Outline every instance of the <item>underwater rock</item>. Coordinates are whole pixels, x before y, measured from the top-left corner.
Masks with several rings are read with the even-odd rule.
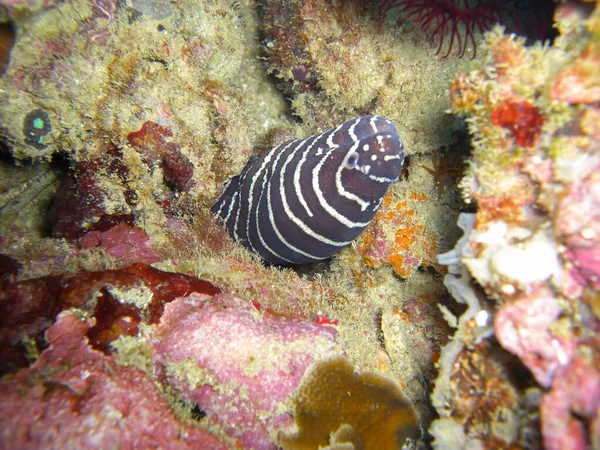
[[[164,0],[130,0],[131,7],[140,13],[148,15],[157,20],[165,19],[171,15],[172,11],[169,2]]]
[[[154,352],[153,361],[161,383],[166,386],[178,397],[199,407],[205,416],[199,421],[203,426],[220,429],[224,434],[234,439],[245,448],[274,449],[273,438],[276,431],[290,424],[291,418],[286,412],[285,398],[298,384],[305,371],[313,361],[335,353],[337,330],[330,325],[305,323],[282,317],[278,317],[267,311],[261,310],[230,294],[223,294],[213,297],[196,293],[168,304],[150,342]]]
[[[344,356],[334,356],[315,362],[304,375],[298,387],[292,394],[292,400],[297,431],[288,433],[280,433],[278,437],[279,445],[285,450],[308,450],[325,447],[330,443],[332,449],[337,448],[396,450],[421,436],[420,422],[411,403],[405,398],[399,386],[394,380],[372,372],[355,373],[352,365]]]
[[[142,370],[118,365],[112,358],[90,347],[85,336],[94,321],[81,319],[72,311],[65,311],[58,315],[56,323],[45,333],[50,346],[41,353],[38,361],[30,367],[0,380],[0,419],[3,423],[0,440],[4,449],[67,448],[104,448],[159,447],[176,449],[197,448],[226,449],[230,447],[208,431],[179,421],[161,392]]]
[[[171,200],[172,194],[161,186],[163,181],[180,193],[194,191],[194,200],[213,201],[223,180],[239,171],[247,161],[256,131],[283,120],[278,118],[284,102],[269,83],[258,59],[259,44],[254,38],[258,28],[256,13],[249,3],[234,7],[228,2],[201,3],[185,2],[176,5],[162,1],[132,1],[119,3],[111,0],[91,2],[84,0],[35,3],[7,0],[0,3],[7,8],[6,18],[18,32],[10,57],[10,63],[0,81],[0,102],[7,107],[0,111],[2,133],[8,152],[17,162],[50,160],[59,156],[69,163],[75,172],[81,163],[103,159],[109,145],[118,147],[122,156],[112,155],[103,160],[122,159],[129,170],[127,189],[135,191],[147,212],[155,201]],[[132,154],[136,151],[128,144],[127,137],[146,123],[152,123],[171,131],[173,142],[165,140],[160,159],[152,162],[150,171]],[[117,187],[106,192],[111,206],[124,206],[127,202],[119,197]],[[99,169],[100,187],[111,183],[112,172]],[[148,211],[146,219],[156,218]],[[155,188],[147,193],[145,187]]]
[[[26,280],[17,282],[3,277],[0,287],[0,305],[5,313],[0,318],[0,375],[27,366],[32,358],[46,345],[43,339],[43,333],[53,322],[56,315],[67,306],[60,303],[57,295],[61,290],[62,276],[50,276],[45,278]]]
[[[136,263],[124,269],[95,272],[82,272],[73,276],[57,275],[21,281],[3,282],[0,291],[0,305],[7,313],[0,318],[0,353],[2,357],[1,374],[28,365],[28,358],[34,359],[46,345],[42,337],[44,332],[54,321],[57,314],[62,310],[75,307],[89,312],[95,319],[95,324],[88,326],[89,345],[110,355],[112,342],[120,336],[133,336],[138,334],[140,323],[156,323],[161,317],[165,304],[180,296],[193,292],[214,294],[220,291],[208,282],[182,274],[164,272],[142,263]]]
[[[542,286],[526,298],[503,305],[497,312],[495,318],[495,334],[502,346],[521,358],[523,362],[532,372],[542,387],[547,388],[550,384],[556,370],[573,356],[574,346],[572,341],[562,339],[551,332],[550,327],[561,314],[561,309],[558,302],[547,287]]]
[[[562,252],[562,256],[566,261],[566,277],[573,283],[566,294],[572,297],[578,297],[586,286],[591,286],[596,290],[600,290],[600,163],[590,170],[592,171],[583,179],[567,186],[561,198],[558,202],[554,217],[554,221],[557,232],[564,236],[564,244],[567,248]],[[574,286],[578,286],[577,291],[573,290]]]
[[[108,255],[118,261],[118,264],[124,266],[138,262],[142,262],[146,264],[151,264],[162,260],[159,256],[152,248],[150,244],[150,240],[144,231],[140,228],[120,223],[104,231],[90,231],[83,235],[78,241],[79,245],[83,250],[88,249],[100,249]]]
[[[474,154],[461,185],[464,198],[477,204],[477,213],[464,228],[465,234],[454,251],[440,258],[455,274],[446,276],[445,284],[456,299],[478,299],[479,311],[469,309],[458,321],[458,330],[450,344],[442,350],[440,373],[433,398],[436,409],[442,418],[431,426],[437,448],[460,448],[472,434],[472,427],[487,427],[491,418],[478,416],[467,422],[457,403],[470,400],[458,392],[447,394],[457,367],[466,367],[463,361],[454,366],[460,355],[471,352],[483,362],[477,377],[465,377],[462,391],[495,393],[510,388],[512,400],[500,401],[505,411],[519,411],[520,418],[538,416],[542,422],[522,419],[514,423],[505,443],[527,448],[543,445],[546,449],[587,448],[597,442],[598,384],[600,369],[597,308],[600,243],[598,226],[600,147],[600,135],[592,117],[598,117],[598,106],[579,95],[583,91],[593,99],[598,94],[593,87],[599,70],[590,68],[600,52],[600,10],[573,4],[559,4],[556,15],[561,33],[552,46],[525,46],[523,40],[496,29],[485,37],[490,54],[484,69],[458,76],[451,88],[452,111],[468,117]],[[479,354],[478,346],[492,346],[492,330],[499,344],[519,360],[519,364],[497,352],[495,360]],[[483,374],[495,366],[502,376],[496,377],[499,387],[480,387]],[[528,404],[528,394],[533,389],[540,391],[538,402]],[[453,441],[451,433],[461,430],[462,438]],[[470,277],[482,287],[488,299],[475,286]],[[590,393],[583,401],[582,390]]]
[[[449,108],[448,97],[443,94],[457,69],[467,67],[467,61],[455,57],[445,58],[436,55],[429,42],[429,37],[414,27],[406,32],[398,33],[394,25],[381,20],[381,13],[374,4],[336,0],[303,0],[283,3],[277,0],[264,1],[262,8],[264,35],[264,49],[267,56],[268,68],[281,82],[282,87],[291,100],[294,113],[306,122],[324,128],[332,127],[355,115],[377,114],[386,117],[395,123],[407,149],[407,155],[427,152],[451,143],[454,118],[443,112]]]
[[[598,422],[600,415],[600,372],[597,366],[587,361],[585,357],[576,356],[570,364],[558,367],[551,392],[544,396],[540,409],[545,448],[549,450],[598,448],[600,437]],[[598,347],[595,348],[594,358],[598,358]]]
[[[52,232],[55,237],[63,237],[69,239],[76,239],[87,231],[108,229],[112,225],[119,223],[132,224],[134,217],[124,195],[126,189],[129,170],[123,162],[121,152],[110,145],[102,157],[97,159],[90,159],[74,164],[72,169],[60,180],[49,216]]]
[[[180,152],[179,145],[174,142],[168,142],[164,140],[173,136],[173,132],[169,129],[152,122],[146,121],[140,130],[130,133],[127,137],[127,139],[135,149],[141,153],[144,161],[149,167],[152,170],[157,160],[160,162],[166,182],[171,185],[182,191],[186,191],[190,186],[194,170],[194,166],[186,156]]]

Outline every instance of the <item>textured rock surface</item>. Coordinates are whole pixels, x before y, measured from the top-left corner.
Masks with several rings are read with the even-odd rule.
[[[89,347],[85,334],[92,324],[91,320],[82,320],[73,313],[66,310],[58,316],[57,321],[46,333],[51,346],[41,354],[39,359],[32,367],[0,380],[0,390],[3,400],[0,406],[0,415],[4,424],[0,437],[4,448],[25,449],[60,447],[95,448],[100,449],[112,447],[129,448],[134,447],[195,448],[199,447],[225,449],[230,447],[206,430],[179,421],[159,389],[141,370],[117,365],[113,359]]]
[[[197,295],[180,299],[167,306],[156,333],[150,341],[154,351],[153,361],[163,383],[179,393],[179,397],[199,406],[206,415],[203,421],[210,427],[218,426],[225,434],[233,438],[245,448],[273,448],[273,438],[278,430],[290,424],[290,416],[286,412],[285,399],[298,384],[307,368],[315,361],[335,352],[337,331],[332,326],[306,323],[277,317],[267,312],[260,312],[254,307],[231,295],[223,294],[213,298]]]
[[[472,162],[461,184],[465,198],[478,204],[477,215],[461,217],[465,234],[454,251],[440,257],[451,269],[444,282],[454,296],[470,306],[458,322],[458,330],[450,344],[442,350],[441,371],[433,398],[440,417],[431,427],[436,448],[457,448],[468,445],[561,448],[594,448],[598,443],[597,426],[600,400],[597,387],[600,376],[597,309],[599,236],[597,219],[600,157],[600,135],[589,119],[598,117],[598,92],[591,87],[597,85],[600,48],[600,10],[591,4],[562,4],[555,13],[561,35],[551,47],[525,47],[523,40],[496,30],[487,36],[490,57],[486,69],[459,76],[451,87],[452,111],[468,116],[474,146]],[[462,408],[472,392],[494,392],[494,401],[503,412],[483,414],[486,408]],[[496,387],[480,385],[490,371],[497,371],[496,382],[512,373]],[[493,358],[482,358],[486,345],[489,349],[498,343],[519,360],[496,349]],[[470,282],[472,276],[484,292]],[[597,70],[589,70],[593,60]],[[587,392],[584,402],[580,394]]]

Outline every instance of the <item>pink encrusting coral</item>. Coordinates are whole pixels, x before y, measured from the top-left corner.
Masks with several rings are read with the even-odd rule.
[[[306,369],[316,360],[334,354],[337,332],[331,325],[305,323],[262,312],[235,296],[224,294],[213,297],[193,294],[189,297],[179,299],[167,306],[156,333],[151,342],[154,349],[154,364],[162,382],[188,402],[197,405],[207,415],[203,420],[211,426],[217,426],[244,448],[275,449],[272,439],[278,430],[292,425],[291,416],[285,412],[285,399],[297,386]]]
[[[92,272],[81,272],[74,275],[64,274],[42,277],[19,281],[14,280],[15,273],[9,273],[1,278],[0,306],[5,313],[0,318],[0,372],[5,373],[28,365],[28,361],[47,346],[42,335],[52,324],[58,313],[69,308],[79,308],[94,316],[95,321],[87,333],[91,347],[111,354],[111,344],[120,337],[137,335],[141,323],[157,323],[163,313],[164,305],[179,297],[194,292],[213,295],[221,290],[204,280],[178,273],[164,272],[142,263],[135,263],[123,269]],[[130,256],[137,255],[132,251]]]
[[[115,259],[121,265],[128,265],[134,262],[142,261],[148,264],[156,262],[160,260],[160,258],[150,245],[150,240],[142,229],[122,224],[118,224],[105,231],[91,231],[83,235],[78,241],[81,249],[100,249]]]
[[[53,447],[69,441],[82,448],[104,448],[111,442],[123,447],[130,445],[147,446],[151,439],[168,448],[222,448],[221,438],[230,443],[237,442],[245,448],[271,449],[277,432],[292,425],[292,418],[286,411],[286,398],[297,386],[305,371],[315,360],[341,352],[337,329],[324,321],[314,323],[278,316],[231,294],[218,294],[219,290],[208,282],[178,273],[167,273],[139,263],[125,269],[99,272],[83,272],[71,277],[65,275],[5,284],[4,288],[11,296],[0,296],[11,319],[2,321],[1,346],[3,358],[2,370],[16,372],[3,378],[0,387],[4,400],[0,412],[1,422],[16,421],[1,437],[5,449]],[[36,351],[36,340],[45,329],[49,347],[38,344],[39,360],[29,368],[23,368],[20,344],[28,342],[29,354]],[[8,418],[18,401],[23,414]],[[219,440],[204,429],[218,430]],[[176,417],[170,409],[174,404],[179,413]],[[145,373],[134,367],[153,368]],[[156,386],[171,393],[167,397]],[[144,434],[137,431],[137,427],[146,428]],[[190,427],[190,422],[203,428]],[[61,433],[50,432],[60,427]]]
[[[587,361],[585,357],[577,356],[567,365],[558,368],[554,376],[553,387],[550,393],[544,396],[541,405],[541,415],[542,429],[545,439],[545,449],[550,450],[599,448],[600,442],[600,372],[593,362]]]
[[[564,195],[558,203],[555,215],[555,225],[558,233],[565,237],[564,242],[566,248],[563,253],[563,257],[568,263],[566,277],[572,280],[582,288],[588,284],[593,286],[596,290],[600,289],[600,163],[598,163],[584,179],[569,186],[566,190]]]
[[[550,330],[550,325],[561,315],[561,309],[552,292],[545,286],[540,286],[536,291],[521,301],[508,303],[502,306],[495,316],[495,335],[504,348],[519,356],[524,363],[532,372],[540,384],[546,388],[551,384],[554,375],[558,368],[563,365],[573,357],[575,346],[573,340],[560,338]]]
[[[41,354],[39,360],[29,368],[0,380],[0,419],[3,425],[0,437],[2,449],[74,448],[100,449],[109,448],[154,448],[158,447],[175,449],[200,448],[225,449],[230,447],[208,431],[179,421],[163,395],[151,380],[139,369],[120,366],[110,357],[89,347],[85,335],[94,321],[80,319],[73,312],[65,311],[59,315],[56,322],[46,333],[51,346]]]

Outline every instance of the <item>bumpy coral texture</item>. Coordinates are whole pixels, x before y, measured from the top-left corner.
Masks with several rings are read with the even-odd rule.
[[[436,196],[433,176],[424,169],[432,149],[450,145],[460,120],[444,112],[451,104],[445,89],[457,70],[470,62],[435,54],[423,33],[400,33],[363,2],[316,0],[260,2],[264,21],[258,20],[259,3],[251,0],[163,1],[54,1],[0,0],[18,35],[0,83],[2,149],[10,155],[0,161],[0,279],[0,301],[7,314],[0,315],[0,364],[9,402],[4,412],[44,408],[43,430],[23,418],[13,429],[50,446],[65,446],[52,419],[76,441],[81,420],[100,417],[97,431],[126,447],[135,425],[132,415],[152,414],[139,422],[160,444],[162,436],[184,446],[185,432],[196,447],[275,448],[278,431],[292,432],[292,402],[286,398],[314,361],[332,354],[347,354],[359,372],[384,372],[415,405],[424,428],[432,419],[428,397],[449,330],[437,305],[443,289],[434,253],[451,248],[457,215],[451,195]],[[207,211],[231,176],[239,173],[252,154],[294,138],[311,135],[350,118],[370,113],[388,115],[396,124],[413,163],[386,201],[384,212],[362,240],[322,265],[290,271],[261,265],[226,236]],[[569,237],[570,289],[581,289],[582,280],[593,280],[593,255],[576,233],[589,240],[589,224]],[[91,363],[89,397],[76,390],[76,402],[70,395],[70,374],[83,354]],[[360,425],[341,424],[333,430],[332,445],[354,442]],[[78,341],[65,356],[55,354],[60,344],[54,333],[64,331],[71,324]],[[579,128],[597,134],[595,114],[585,111]],[[487,211],[491,216],[518,202],[496,202],[490,194]],[[109,412],[113,401],[126,426],[120,429]],[[592,177],[589,184],[573,188],[573,198],[594,189]],[[551,120],[545,119],[532,146],[543,140]],[[88,415],[64,412],[64,398]],[[537,193],[522,177],[516,179],[528,196]],[[496,127],[502,138],[514,138],[511,127]],[[546,115],[533,95],[523,99]],[[12,447],[28,447],[21,433]],[[483,372],[505,379],[496,366]],[[484,409],[486,419],[506,409]],[[556,213],[570,215],[569,200]],[[127,390],[135,397],[127,415]],[[122,400],[109,395],[114,382]],[[22,387],[23,397],[15,401],[14,389]],[[165,426],[161,436],[151,422]],[[581,293],[592,306],[596,297]],[[558,329],[547,335],[563,339]],[[562,415],[572,406],[562,402]],[[279,76],[275,84],[267,69]],[[468,367],[480,368],[480,358]],[[523,205],[523,218],[532,213]]]
[[[249,156],[256,130],[264,124],[272,123],[283,103],[274,89],[261,76],[257,59],[258,45],[248,45],[257,29],[256,16],[247,8],[222,8],[219,2],[207,2],[199,9],[189,4],[168,5],[164,2],[136,2],[132,7],[118,8],[114,1],[82,2],[2,2],[8,11],[8,19],[19,29],[18,38],[10,53],[10,64],[0,81],[2,103],[7,106],[0,113],[4,140],[9,143],[11,155],[18,161],[41,161],[59,157],[69,161],[70,171],[63,177],[51,221],[54,236],[74,239],[108,217],[121,222],[143,219],[149,227],[164,227],[165,216],[192,214],[199,203],[212,201],[227,177],[239,172]]]
[[[395,449],[404,445],[407,439],[417,439],[421,434],[419,421],[413,408],[394,381],[374,373],[355,374],[351,363],[344,357],[338,356],[317,362],[305,375],[293,396],[295,422],[298,429],[295,433],[280,434],[278,441],[285,450],[302,449],[308,450],[330,444],[332,449],[339,445],[352,445],[348,448],[375,449]]]
[[[125,445],[132,437],[120,432],[103,405],[114,403],[122,420],[131,420],[128,432],[140,425],[155,433],[161,432],[143,421],[153,422],[154,408],[163,411],[171,398],[180,415],[163,415],[164,431],[158,438],[180,445],[172,430],[192,419],[204,429],[218,430],[222,439],[236,440],[246,448],[273,448],[272,440],[277,430],[290,424],[292,418],[286,413],[285,400],[312,362],[336,352],[338,332],[332,325],[279,317],[231,294],[218,294],[219,290],[208,282],[182,274],[164,272],[139,262],[124,269],[54,276],[15,282],[5,273],[0,281],[6,294],[0,298],[10,317],[3,319],[0,347],[3,357],[2,371],[13,372],[27,364],[26,356],[40,358],[35,364],[3,378],[2,389],[13,392],[17,386],[39,383],[22,401],[26,411],[43,409],[52,420],[32,415],[38,422],[33,433],[26,432],[35,425],[17,415],[19,425],[4,433],[8,448],[32,448],[57,445],[65,440],[86,443],[87,436],[97,432],[99,449],[110,439]],[[220,448],[209,433],[195,429],[181,443]],[[6,421],[17,400],[9,395],[0,412]],[[65,401],[80,403],[80,415],[72,415],[60,405]],[[55,435],[47,431],[58,425],[65,431]],[[48,349],[41,336],[44,331],[50,345]],[[115,375],[106,379],[106,366]],[[150,396],[149,402],[157,406],[150,408],[143,396]],[[170,390],[168,397],[155,386]],[[134,406],[144,420],[131,413]],[[69,385],[75,373],[77,386]],[[102,395],[106,388],[116,395]],[[92,316],[82,322],[77,316]],[[140,386],[128,393],[129,385]],[[134,367],[146,369],[146,374]]]
[[[1,373],[28,366],[27,356],[32,357],[47,346],[42,335],[51,325],[59,312],[72,307],[85,309],[94,315],[95,322],[87,332],[90,346],[109,354],[111,350],[111,343],[121,336],[136,336],[143,323],[156,323],[161,316],[165,305],[176,298],[194,292],[214,295],[220,290],[208,282],[187,275],[160,271],[142,263],[135,263],[123,269],[94,272],[82,272],[75,275],[63,274],[18,281],[14,281],[11,272],[1,276],[0,304],[6,313],[0,321],[0,352],[2,356]]]
[[[288,394],[297,386],[302,375],[313,361],[333,353],[337,332],[332,326],[306,323],[276,317],[267,312],[261,312],[235,296],[225,294],[214,298],[200,295],[192,295],[167,306],[152,343],[155,352],[154,361],[163,383],[180,393],[181,398],[199,405],[206,415],[205,421],[212,426],[216,425],[246,448],[272,448],[271,435],[290,422],[290,417],[285,413],[284,402]]]
[[[392,23],[381,23],[378,9],[361,8],[359,3],[334,0],[307,0],[283,3],[275,0],[266,2],[263,11],[265,26],[266,47],[270,69],[285,82],[292,95],[292,105],[296,114],[305,120],[321,126],[331,126],[346,119],[347,111],[355,115],[378,114],[388,118],[396,124],[409,154],[428,151],[450,143],[453,118],[443,113],[449,106],[447,97],[441,95],[457,67],[465,67],[467,63],[459,59],[434,56],[435,49],[431,49],[426,36],[416,32],[396,33]]]
[[[363,256],[367,265],[373,267],[380,267],[384,264],[390,264],[398,275],[402,277],[407,277],[414,273],[417,269],[435,264],[434,259],[437,247],[437,238],[418,215],[419,209],[424,208],[428,199],[426,194],[409,191],[406,199],[398,201],[387,196],[383,201],[381,209],[376,216],[373,223],[357,241],[359,253]]]
[[[228,445],[207,431],[178,421],[171,408],[159,390],[141,370],[117,365],[113,359],[87,345],[85,334],[92,324],[92,320],[80,320],[73,312],[65,311],[58,316],[57,321],[46,333],[51,346],[42,353],[39,360],[31,367],[0,381],[0,390],[3,400],[0,406],[0,416],[4,425],[1,434],[3,448],[28,449],[58,447],[97,448],[138,446],[143,447],[161,446],[179,449],[205,447],[217,449],[228,449]]]

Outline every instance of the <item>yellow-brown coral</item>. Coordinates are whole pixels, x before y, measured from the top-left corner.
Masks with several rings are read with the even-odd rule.
[[[344,443],[343,448],[365,449],[400,449],[408,438],[417,439],[421,433],[419,422],[411,403],[405,398],[397,383],[386,377],[370,372],[355,374],[352,364],[343,356],[336,356],[318,361],[305,374],[300,385],[293,395],[295,421],[298,429],[295,433],[279,433],[278,442],[285,450],[304,449],[311,450],[330,445],[338,449]]]

